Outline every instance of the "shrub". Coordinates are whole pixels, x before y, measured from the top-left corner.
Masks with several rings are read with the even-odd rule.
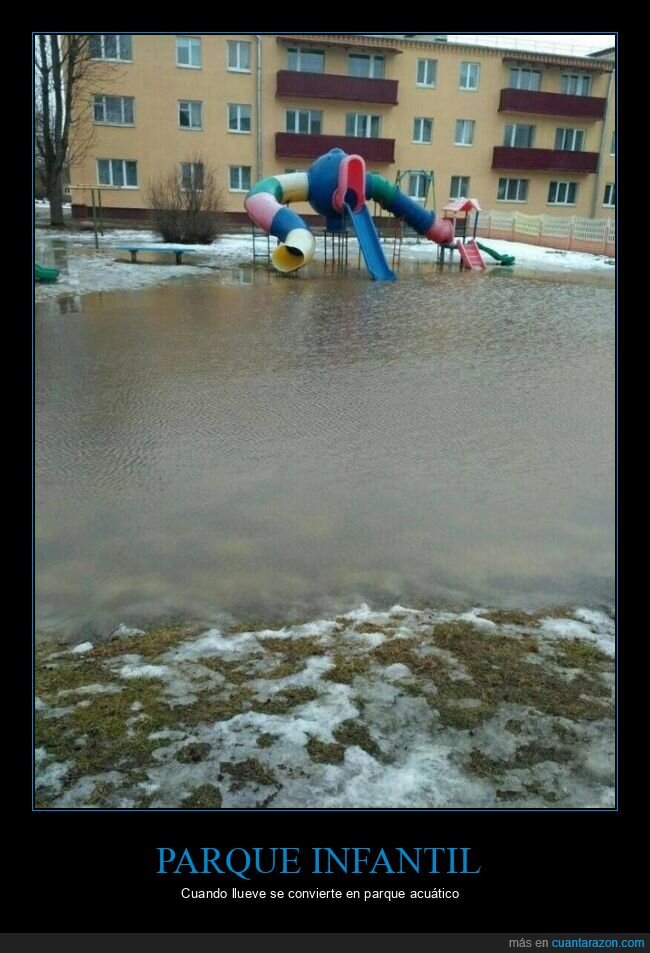
[[[147,204],[151,207],[153,226],[164,242],[187,244],[209,244],[223,231],[223,202],[214,167],[198,156],[151,180],[146,187]]]

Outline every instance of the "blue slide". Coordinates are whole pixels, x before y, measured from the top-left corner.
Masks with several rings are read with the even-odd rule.
[[[396,281],[396,275],[389,267],[385,257],[372,219],[365,203],[358,212],[353,212],[346,202],[344,208],[354,228],[367,268],[373,279]]]

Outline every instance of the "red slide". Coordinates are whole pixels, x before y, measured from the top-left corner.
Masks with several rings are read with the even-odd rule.
[[[456,247],[459,252],[463,264],[470,270],[486,270],[486,265],[482,256],[475,242],[473,240],[464,245],[459,241],[456,242]]]

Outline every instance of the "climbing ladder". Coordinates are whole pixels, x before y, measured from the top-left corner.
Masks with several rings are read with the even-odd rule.
[[[480,251],[477,246],[475,241],[471,240],[465,244],[458,240],[456,242],[456,248],[458,251],[461,259],[462,265],[471,270],[486,270],[486,265]]]
[[[251,222],[252,241],[253,249],[253,258],[254,264],[259,259],[269,262],[271,258],[270,245],[270,234],[257,229],[254,222]],[[262,250],[258,250],[258,244],[262,244]]]

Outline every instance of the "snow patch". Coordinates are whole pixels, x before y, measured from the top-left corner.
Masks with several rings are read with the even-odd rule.
[[[83,654],[88,652],[93,649],[93,643],[87,641],[78,644],[71,649],[70,648],[69,654]]]

